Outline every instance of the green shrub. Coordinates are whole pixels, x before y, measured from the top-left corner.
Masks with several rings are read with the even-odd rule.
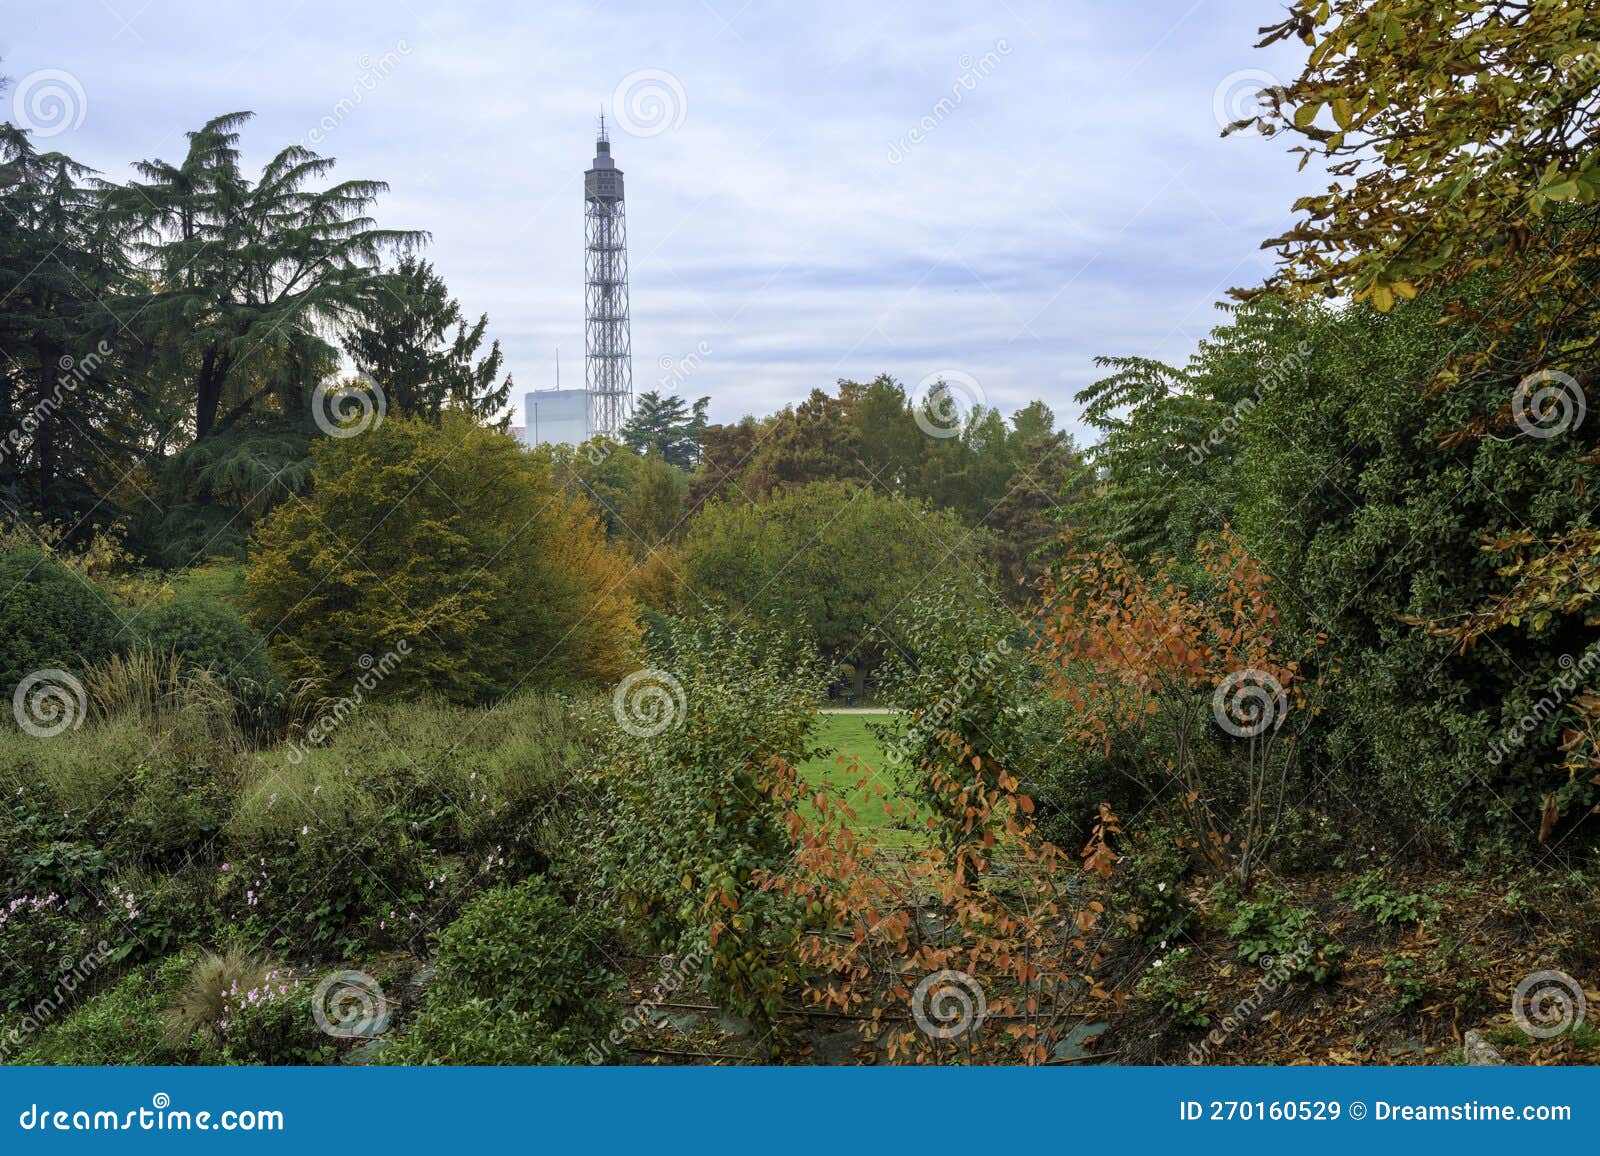
[[[1014,774],[1036,806],[1035,818],[1042,832],[1061,846],[1080,846],[1102,801],[1120,813],[1135,811],[1144,798],[1133,786],[1134,778],[1118,773],[1116,759],[1092,745],[1062,740],[1074,729],[1068,703],[1047,693],[1030,636],[1018,626],[1016,615],[997,598],[937,587],[915,594],[901,606],[884,631],[894,644],[880,674],[883,702],[900,709],[909,721],[902,733],[881,736],[899,789],[928,809],[948,807],[949,801],[928,791],[929,768],[944,765],[951,757],[942,736],[953,735],[985,760]],[[1117,757],[1141,758],[1142,752],[1117,751]]]
[[[500,1000],[472,997],[448,1003],[431,1001],[405,1035],[383,1049],[378,1062],[387,1065],[562,1065],[580,1062],[580,1056],[567,1050],[576,1040],[554,1038],[548,1025],[539,1016],[504,1007]]]
[[[84,886],[102,869],[173,868],[204,852],[218,832],[232,787],[234,755],[207,725],[155,730],[142,718],[127,716],[102,721],[40,741],[0,728],[0,793],[9,805],[0,808],[0,881],[17,886]]]
[[[264,697],[271,689],[276,677],[265,639],[230,608],[217,602],[179,597],[142,613],[134,623],[143,645],[157,654],[176,654],[185,669],[205,669],[217,674],[236,695],[250,703]]]
[[[1180,971],[1189,961],[1190,948],[1181,947],[1154,961],[1151,968],[1140,980],[1136,987],[1136,994],[1152,1003],[1163,1012],[1170,1021],[1181,1026],[1203,1028],[1210,1027],[1209,996],[1205,991],[1196,991]]]
[[[618,986],[602,955],[609,931],[595,914],[572,908],[547,880],[537,877],[481,894],[439,938],[436,977],[421,1015],[404,1036],[381,1053],[383,1063],[529,1064],[581,1062],[612,1026],[615,1010],[609,998]]]
[[[122,875],[111,885],[133,900],[138,914],[130,923],[137,933],[117,946],[118,957],[137,962],[160,959],[211,937],[217,923],[214,896],[217,867],[211,859],[198,856],[177,870],[148,872],[135,870]]]
[[[984,555],[988,531],[964,528],[956,514],[872,487],[828,480],[779,489],[758,505],[741,495],[709,502],[691,523],[676,563],[689,590],[733,612],[792,623],[810,633],[826,662],[851,664],[856,696],[892,644],[881,627],[908,598],[928,586],[939,586],[953,599],[983,602],[985,585],[994,586],[992,565]]]
[[[23,893],[0,903],[0,957],[5,966],[0,971],[0,1014],[31,1008],[54,991],[63,972],[70,972],[76,962],[95,952],[99,941],[96,927],[88,921],[94,913],[85,899],[70,899],[54,892]]]
[[[785,993],[800,976],[794,957],[804,915],[797,901],[763,885],[765,877],[788,863],[793,852],[783,806],[772,794],[775,761],[797,766],[804,758],[823,683],[809,646],[770,626],[713,621],[676,623],[668,646],[655,656],[659,669],[640,672],[634,684],[618,689],[617,725],[600,783],[609,794],[591,835],[582,882],[618,897],[625,919],[648,951],[681,955],[709,950],[710,996],[756,1020],[776,1014]],[[652,693],[660,712],[648,714]]]
[[[226,821],[222,899],[230,918],[269,937],[260,945],[285,954],[350,955],[373,943],[421,948],[424,928],[446,925],[475,891],[546,870],[576,837],[564,832],[594,809],[591,774],[598,736],[584,705],[526,693],[484,712],[429,699],[417,703],[368,705],[351,714],[322,747],[298,741],[250,756]]]
[[[1334,943],[1317,922],[1315,912],[1308,908],[1289,907],[1283,897],[1262,894],[1258,899],[1239,903],[1227,931],[1235,940],[1239,956],[1245,963],[1258,964],[1291,977],[1303,976],[1315,983],[1323,983],[1335,976],[1346,949]]]
[[[1389,955],[1383,959],[1383,973],[1384,983],[1395,992],[1393,1009],[1397,1012],[1405,1012],[1422,1005],[1431,989],[1416,961],[1408,957]]]
[[[1367,871],[1338,890],[1337,897],[1351,901],[1351,909],[1371,916],[1380,925],[1411,925],[1439,915],[1441,907],[1438,901],[1423,893],[1400,893],[1389,890],[1384,883],[1385,872],[1380,868]]]
[[[366,799],[360,819],[369,823],[391,813],[409,834],[445,851],[503,856],[524,871],[542,872],[548,861],[540,833],[547,819],[560,812],[581,814],[600,737],[585,703],[526,692],[486,710],[472,710],[431,698],[402,705],[362,706],[320,747],[293,740],[282,750],[264,753],[255,760],[252,782],[274,781],[268,792],[254,791],[256,803],[276,793],[280,801],[270,826],[287,826],[286,814],[303,814],[309,822],[333,799],[355,793]],[[257,820],[269,818],[256,807]]]
[[[1175,832],[1166,826],[1157,824],[1143,832],[1136,833],[1122,851],[1112,878],[1113,910],[1118,917],[1137,916],[1136,926],[1123,918],[1118,925],[1121,932],[1149,944],[1162,944],[1177,939],[1193,920],[1196,911],[1184,890],[1193,865],[1189,852],[1181,845]]]
[[[1454,622],[1506,592],[1508,554],[1485,549],[1487,540],[1540,540],[1592,524],[1593,421],[1553,437],[1500,436],[1522,375],[1548,366],[1549,349],[1588,339],[1576,330],[1544,344],[1527,331],[1470,333],[1448,325],[1443,302],[1425,295],[1381,315],[1364,304],[1286,306],[1276,298],[1255,301],[1213,332],[1184,367],[1170,368],[1138,358],[1111,361],[1115,373],[1083,393],[1087,421],[1107,434],[1096,457],[1104,480],[1073,520],[1121,544],[1131,556],[1188,555],[1196,542],[1230,524],[1279,586],[1295,595],[1283,605],[1285,633],[1328,636],[1322,706],[1306,750],[1318,809],[1334,813],[1339,828],[1364,842],[1385,834],[1408,848],[1466,847],[1485,836],[1524,840],[1548,793],[1557,791],[1564,815],[1581,816],[1597,798],[1588,776],[1555,772],[1567,711],[1582,657],[1595,638],[1568,600],[1554,599],[1469,651],[1429,631],[1425,622]],[[1451,350],[1466,365],[1484,365],[1443,391],[1427,388],[1439,369],[1446,332],[1460,340]],[[1494,311],[1514,274],[1481,274],[1466,291],[1472,306]]]
[[[163,1018],[163,1041],[171,1049],[198,1051],[214,1062],[241,1065],[327,1064],[335,1060],[338,1048],[334,1038],[321,1030],[311,1007],[316,988],[315,980],[280,963],[252,953],[235,944],[220,952],[206,951],[193,958],[185,974],[174,976]]]
[[[0,1057],[21,1064],[62,1065],[119,1065],[170,1064],[202,1061],[203,1055],[183,1041],[174,1046],[166,1030],[165,1013],[174,989],[191,973],[195,955],[188,951],[138,969],[122,977],[112,988],[85,997],[32,1032],[25,1032],[22,1021],[6,1029],[9,1034],[0,1039],[0,1050],[8,1044],[18,1049]]]
[[[250,621],[268,633],[278,669],[290,680],[311,679],[331,695],[349,695],[360,684],[367,699],[406,700],[430,691],[460,703],[488,703],[524,685],[548,689],[612,682],[632,668],[638,637],[635,604],[623,589],[625,559],[606,544],[602,528],[584,500],[560,493],[541,464],[511,439],[453,411],[438,424],[392,416],[357,437],[326,439],[315,447],[310,497],[280,507],[263,522],[255,536],[246,582]],[[371,678],[373,663],[407,648],[381,679]]]
[[[253,942],[281,954],[340,957],[358,954],[375,947],[421,946],[423,919],[418,909],[426,893],[427,881],[441,873],[438,858],[418,841],[403,834],[395,823],[346,826],[333,822],[270,832],[229,833],[226,868],[221,874],[216,896],[223,913]]]
[[[20,548],[0,553],[0,687],[7,700],[24,676],[43,669],[58,668],[74,674],[85,664],[109,655],[118,650],[121,625],[106,595],[84,577],[38,549]]]
[[[273,993],[230,1013],[220,1051],[221,1061],[233,1065],[325,1065],[335,1062],[339,1049],[335,1039],[322,1031],[316,1022],[312,1004],[314,988],[308,978],[300,978],[286,982],[270,981]]]

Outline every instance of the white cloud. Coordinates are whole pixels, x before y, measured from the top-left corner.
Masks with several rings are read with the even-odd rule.
[[[970,7],[952,0],[897,6],[720,1],[670,8],[650,3],[453,5],[364,0],[281,9],[232,0],[179,10],[127,0],[46,6],[2,0],[4,72],[64,67],[83,83],[90,105],[82,127],[51,142],[118,178],[134,158],[179,155],[184,132],[221,111],[255,109],[244,143],[253,163],[306,134],[361,83],[369,62],[407,46],[397,64],[342,114],[320,148],[340,160],[337,176],[387,179],[394,188],[377,209],[383,223],[432,230],[431,257],[470,314],[487,310],[521,390],[551,384],[554,346],[561,345],[565,383],[582,378],[581,174],[592,152],[594,116],[622,76],[639,68],[664,68],[680,81],[687,103],[681,127],[643,140],[617,132],[613,148],[628,178],[636,386],[653,386],[661,357],[712,347],[683,388],[712,396],[715,418],[773,410],[841,377],[889,372],[910,384],[931,369],[962,366],[1008,408],[1042,395],[1063,417],[1075,413],[1070,393],[1093,379],[1095,353],[1142,353],[1178,359],[1215,320],[1209,305],[1230,285],[1260,280],[1259,241],[1285,224],[1289,202],[1313,184],[1274,141],[1218,137],[1211,99],[1222,78],[1245,67],[1292,75],[1297,49],[1251,50],[1261,5],[1243,0],[1154,0],[1134,6],[1041,0]],[[893,165],[888,151],[926,116],[935,125]]]

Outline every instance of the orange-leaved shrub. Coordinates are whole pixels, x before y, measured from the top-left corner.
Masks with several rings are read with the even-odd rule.
[[[1212,868],[1231,872],[1246,889],[1282,827],[1306,725],[1314,713],[1309,693],[1317,683],[1305,676],[1272,597],[1270,577],[1229,530],[1220,539],[1198,543],[1195,567],[1186,570],[1176,559],[1158,559],[1143,571],[1113,547],[1072,553],[1042,581],[1038,646],[1052,689],[1072,706],[1072,740],[1109,749],[1121,739],[1153,737],[1160,766],[1118,764],[1152,796],[1171,795],[1189,828],[1189,846]]]

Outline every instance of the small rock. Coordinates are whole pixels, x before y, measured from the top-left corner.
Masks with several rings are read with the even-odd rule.
[[[400,1002],[405,1006],[410,1007],[418,1003],[426,993],[435,978],[435,968],[429,964],[423,964],[416,969],[407,981],[402,989]]]
[[[1091,1059],[1093,1055],[1089,1048],[1109,1026],[1107,1022],[1079,1023],[1053,1048],[1053,1059],[1072,1061]]]
[[[342,1062],[347,1065],[358,1066],[366,1066],[372,1064],[382,1050],[390,1045],[393,1037],[387,1036],[380,1036],[366,1041],[354,1048],[344,1057]]]
[[[1463,1037],[1463,1047],[1466,1064],[1472,1066],[1497,1066],[1504,1065],[1505,1061],[1499,1053],[1482,1034],[1475,1030],[1468,1030]]]

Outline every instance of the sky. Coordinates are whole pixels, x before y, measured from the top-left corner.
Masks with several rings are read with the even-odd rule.
[[[1219,125],[1250,109],[1260,87],[1298,74],[1302,49],[1290,43],[1257,50],[1257,28],[1278,18],[1281,0],[933,0],[828,2],[446,3],[423,0],[0,0],[0,73],[12,78],[0,117],[37,126],[36,139],[120,180],[136,158],[179,159],[187,132],[220,112],[254,110],[242,144],[252,169],[292,142],[339,159],[334,176],[388,181],[374,213],[381,225],[430,231],[427,254],[470,316],[486,311],[521,394],[554,386],[558,348],[564,387],[583,380],[583,181],[602,108],[626,182],[635,388],[709,397],[714,421],[772,412],[836,381],[890,374],[914,391],[940,376],[1006,414],[1040,397],[1085,441],[1073,394],[1097,378],[1094,356],[1136,354],[1180,362],[1214,324],[1228,288],[1259,283],[1271,266],[1259,243],[1288,224],[1290,203],[1321,185],[1280,142],[1249,133],[1220,138]]]

